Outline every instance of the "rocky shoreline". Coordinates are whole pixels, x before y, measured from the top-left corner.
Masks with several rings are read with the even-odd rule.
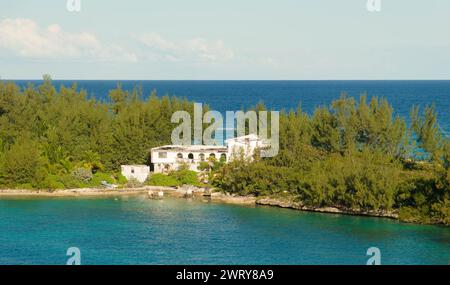
[[[347,209],[332,207],[312,207],[306,206],[299,202],[296,202],[293,197],[264,197],[242,196],[238,196],[219,192],[211,193],[211,201],[233,204],[246,205],[256,205],[277,207],[290,209],[304,211],[335,214],[354,215],[361,216],[380,217],[394,219],[398,219],[398,213],[394,211],[365,211],[357,209]]]
[[[252,196],[238,196],[220,192],[213,192],[208,189],[189,186],[178,187],[147,186],[136,188],[120,188],[116,189],[94,188],[69,189],[52,191],[44,190],[4,189],[0,189],[0,197],[12,197],[16,196],[23,197],[75,197],[88,196],[93,197],[100,196],[135,195],[140,195],[145,194],[156,193],[163,192],[163,196],[179,198],[207,198],[212,202],[224,203],[249,206],[254,206],[259,205],[277,207],[305,211],[325,213],[365,216],[390,218],[393,219],[398,219],[398,214],[394,212],[384,211],[363,211],[355,209],[346,209],[331,207],[309,207],[297,202],[291,197],[261,197],[257,198]]]
[[[303,211],[307,211],[325,213],[341,214],[350,215],[366,216],[377,217],[381,217],[394,219],[398,219],[398,214],[393,211],[364,211],[356,209],[345,209],[333,207],[310,207],[303,205],[299,202],[296,202],[291,199],[275,198],[266,197],[264,198],[257,199],[255,203],[258,205],[263,205],[279,207],[284,208],[294,209]]]

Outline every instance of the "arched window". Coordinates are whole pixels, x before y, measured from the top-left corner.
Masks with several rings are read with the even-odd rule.
[[[211,153],[210,156],[211,158],[215,158],[217,156],[213,153]]]
[[[221,154],[220,159],[220,161],[225,162],[227,157],[226,158],[226,154],[222,153],[224,154]]]
[[[188,159],[194,159],[194,155],[191,153],[188,154]]]
[[[205,161],[205,154],[201,153],[199,155],[200,161]]]
[[[182,153],[178,153],[177,155],[177,159],[178,158],[182,159],[183,158],[183,154]]]

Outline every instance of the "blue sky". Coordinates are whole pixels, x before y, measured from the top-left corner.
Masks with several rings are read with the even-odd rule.
[[[366,0],[279,0],[275,1],[253,0],[168,0],[160,1],[138,0],[123,1],[101,0],[81,0],[81,12],[69,12],[66,8],[66,0],[27,1],[23,0],[0,1],[0,76],[4,79],[38,79],[45,73],[51,74],[54,79],[419,79],[450,79],[450,0],[381,0],[381,12],[369,12],[366,8]]]

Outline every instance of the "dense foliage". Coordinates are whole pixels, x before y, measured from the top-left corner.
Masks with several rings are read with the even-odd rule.
[[[23,89],[12,83],[0,82],[0,188],[30,188],[55,189],[94,186],[99,185],[101,181],[120,183],[126,182],[119,172],[121,164],[149,164],[149,148],[170,143],[173,125],[170,121],[172,113],[178,110],[186,110],[192,114],[194,105],[186,100],[166,96],[158,97],[154,91],[146,100],[142,100],[142,93],[138,88],[131,91],[124,91],[120,85],[109,93],[110,102],[101,102],[87,96],[84,90],[79,91],[75,84],[69,88],[62,86],[58,92],[49,78],[46,78],[41,86],[29,86]]]
[[[257,154],[254,160],[237,159],[229,163],[203,163],[201,167],[209,181],[219,188],[235,194],[260,196],[279,195],[288,196],[312,207],[328,206],[365,211],[395,211],[403,221],[450,224],[450,140],[441,134],[433,107],[427,107],[423,110],[412,108],[409,128],[403,118],[394,117],[392,108],[385,99],[372,98],[369,103],[363,95],[359,101],[344,96],[330,106],[317,108],[310,117],[300,109],[281,113],[280,120],[280,151],[276,157],[260,159]],[[47,77],[43,84],[22,89],[12,83],[0,82],[0,188],[28,188],[53,189],[97,186],[103,181],[110,183],[126,183],[124,177],[119,174],[120,164],[149,164],[149,148],[169,143],[174,125],[169,121],[173,112],[179,110],[194,111],[192,102],[166,96],[158,97],[154,91],[145,101],[140,90],[126,91],[119,86],[109,92],[110,102],[102,102],[88,97],[85,91],[77,89],[76,85],[56,89]],[[199,183],[196,174],[185,169],[167,175],[152,175],[147,184],[172,186]]]
[[[199,181],[197,172],[186,169],[182,169],[174,171],[167,174],[157,173],[150,175],[146,184],[154,186],[165,186],[169,187],[187,185],[200,186],[198,187],[204,186]]]
[[[280,153],[273,158],[246,160],[240,159],[223,166],[215,175],[214,184],[223,190],[241,195],[270,196],[288,196],[312,207],[334,207],[359,211],[390,212],[398,212],[400,219],[414,222],[450,224],[450,141],[441,134],[433,107],[427,107],[421,112],[416,106],[411,113],[411,127],[408,129],[404,119],[393,116],[393,110],[386,100],[374,98],[367,104],[365,95],[361,97],[359,102],[344,96],[329,107],[318,108],[311,117],[306,114],[300,108],[295,111],[283,112],[280,117]]]

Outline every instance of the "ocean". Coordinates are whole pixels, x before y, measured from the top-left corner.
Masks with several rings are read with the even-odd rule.
[[[378,247],[381,254],[381,264],[448,264],[450,260],[450,232],[449,227],[406,224],[390,219],[304,212],[264,206],[248,207],[185,199],[167,198],[160,200],[151,200],[144,196],[90,198],[86,197],[68,198],[0,198],[0,264],[65,264],[69,258],[66,254],[68,247],[77,247],[81,254],[81,264],[357,264],[364,265],[370,257],[366,254],[369,247]]]
[[[311,114],[317,106],[329,105],[333,100],[339,98],[342,92],[346,92],[350,96],[357,98],[363,93],[367,93],[369,97],[374,96],[386,98],[394,108],[395,114],[404,117],[408,120],[411,107],[417,105],[423,108],[427,105],[434,104],[438,113],[438,121],[443,131],[450,136],[450,80],[426,81],[409,81],[405,80],[385,81],[254,81],[208,81],[150,80],[146,81],[132,80],[53,80],[56,86],[71,86],[75,81],[79,88],[85,89],[90,96],[102,100],[108,100],[108,91],[116,87],[120,82],[124,89],[133,89],[133,87],[141,87],[145,98],[152,90],[156,90],[158,95],[166,95],[182,97],[197,102],[207,104],[213,109],[219,111],[225,116],[225,111],[235,111],[245,109],[254,106],[261,101],[271,110],[285,110],[296,109],[301,102],[303,110]],[[43,81],[35,80],[15,80],[20,86],[25,86],[29,83],[38,84]]]

